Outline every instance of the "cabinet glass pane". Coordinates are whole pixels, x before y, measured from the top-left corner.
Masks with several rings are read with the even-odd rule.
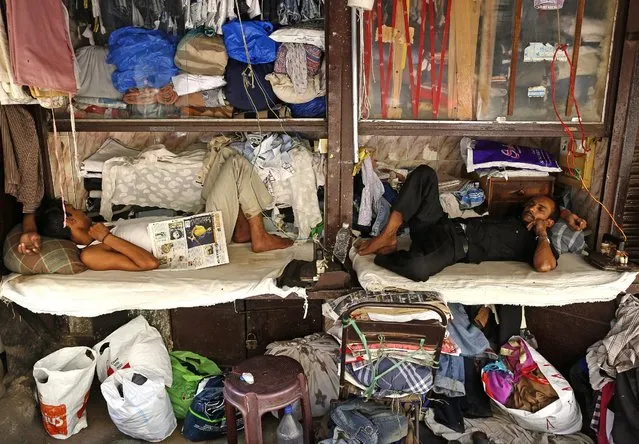
[[[614,21],[617,2],[572,0],[559,1],[535,0],[475,0],[471,1],[449,0],[376,0],[372,11],[363,13],[359,22],[360,103],[361,119],[442,120],[494,120],[500,118],[515,121],[556,121],[551,90],[554,84],[556,106],[562,117],[569,120],[577,115],[575,106],[567,104],[570,87],[571,69],[563,52],[559,50],[554,67],[554,83],[551,75],[551,62],[558,44],[566,45],[566,51],[575,66],[574,93],[582,119],[587,122],[601,122],[604,104]],[[537,9],[536,4],[560,3],[560,9]],[[581,33],[578,55],[574,55],[576,31]]]
[[[324,9],[322,0],[285,1],[281,0],[116,0],[68,0],[66,4],[70,20],[70,33],[78,68],[78,92],[71,104],[77,119],[270,118],[317,118],[325,116]],[[70,105],[56,108],[58,117],[69,117]],[[279,37],[271,39],[272,33],[280,30]],[[234,40],[231,46],[223,34]]]

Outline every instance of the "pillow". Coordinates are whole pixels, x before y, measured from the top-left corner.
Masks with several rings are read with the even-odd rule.
[[[84,271],[88,268],[81,262],[79,255],[80,253],[73,241],[42,237],[42,246],[39,254],[26,255],[18,252],[18,247],[22,230],[20,225],[14,228],[6,237],[3,248],[3,260],[6,268],[15,273],[28,274],[49,274],[53,273],[62,274],[76,274]]]

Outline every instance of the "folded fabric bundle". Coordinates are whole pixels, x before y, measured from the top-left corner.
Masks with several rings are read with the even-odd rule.
[[[170,84],[159,89],[153,88],[143,88],[139,89],[135,88],[129,90],[123,97],[123,101],[128,104],[141,105],[159,104],[164,105],[172,105],[177,101],[178,96]]]
[[[294,118],[318,118],[325,117],[326,113],[326,96],[320,96],[308,102],[299,104],[290,104],[289,106],[291,113]]]
[[[115,99],[120,99],[123,95],[113,87],[112,79],[112,75],[115,70],[115,66],[107,63],[108,48],[99,46],[89,46],[80,48],[76,52],[76,57],[78,68],[78,88],[77,95],[91,97]]]
[[[224,93],[223,88],[218,88],[184,95],[179,97],[175,103],[175,107],[182,107],[189,106],[207,108],[225,107],[226,103],[226,99]]]
[[[231,58],[228,62],[225,74],[225,79],[227,83],[224,91],[228,102],[237,109],[244,111],[260,111],[275,107],[279,101],[273,90],[270,82],[266,80],[266,76],[273,71],[273,63],[259,64],[250,66],[246,63],[240,62]]]
[[[246,21],[240,22],[236,20],[227,23],[222,26],[224,41],[228,57],[244,63],[258,64],[262,64],[274,62],[277,54],[278,44],[273,40],[269,38],[269,34],[273,31],[273,26],[271,23],[262,21]]]
[[[269,35],[269,38],[280,43],[299,43],[313,45],[324,51],[325,47],[325,31],[322,29],[311,29],[301,28],[280,28]]]
[[[101,145],[98,151],[81,162],[80,169],[80,173],[82,177],[88,178],[88,174],[93,173],[98,173],[101,175],[105,162],[111,158],[120,157],[136,157],[140,152],[125,146],[115,139],[109,138]],[[88,190],[101,190],[101,184],[96,188],[86,186],[87,179],[85,179],[85,188]]]
[[[112,77],[113,84],[117,90],[123,93],[133,88],[143,88],[147,87],[160,88],[170,83],[172,76],[178,74],[178,70],[174,63],[177,42],[175,37],[158,30],[151,30],[133,27],[126,27],[115,30],[109,37],[109,52],[106,63],[114,64],[117,68]]]
[[[68,21],[68,15],[63,3],[57,0],[7,0],[6,5],[7,28],[11,31],[9,37],[11,61],[15,83],[19,85],[31,85],[44,89],[61,91],[61,95],[77,92],[73,50],[69,34]]]
[[[75,96],[73,99],[76,104],[85,105],[91,105],[105,108],[120,109],[127,109],[127,104],[121,100],[109,99],[107,98],[97,97]]]
[[[15,83],[13,73],[13,69],[9,53],[9,44],[8,37],[4,21],[3,15],[0,13],[0,104],[4,105],[19,104],[24,104],[35,103],[35,100],[25,91],[23,87]]]
[[[223,75],[227,63],[228,57],[223,39],[218,36],[209,36],[201,30],[197,29],[187,33],[178,44],[174,61],[177,67],[186,72],[191,74],[210,75]]]
[[[288,75],[272,73],[265,77],[272,87],[275,95],[283,102],[287,103],[296,104],[306,103],[318,97],[326,95],[326,87],[323,74],[317,75],[308,79],[306,88],[299,92],[296,91],[296,86]]]
[[[224,118],[231,118],[233,115],[233,107],[229,106],[225,106],[212,108],[208,108],[191,106],[186,106],[181,108],[182,115],[185,116],[201,117]]]
[[[223,76],[219,75],[200,75],[184,73],[172,77],[173,87],[178,96],[182,96],[201,91],[205,91],[220,88],[226,85],[226,82]]]
[[[299,93],[306,89],[307,83],[307,78],[320,74],[322,51],[317,47],[312,45],[296,43],[286,43],[281,45],[278,51],[274,67],[274,73],[288,75],[291,79],[295,87],[295,91]]]

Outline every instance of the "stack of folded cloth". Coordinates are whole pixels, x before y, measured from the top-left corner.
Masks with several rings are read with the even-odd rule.
[[[102,190],[102,173],[105,162],[111,158],[120,157],[134,157],[138,155],[139,151],[127,147],[123,145],[117,140],[109,138],[101,146],[98,151],[83,161],[80,166],[80,174],[84,182],[84,186],[88,193],[87,209],[91,212],[91,208],[99,209]]]

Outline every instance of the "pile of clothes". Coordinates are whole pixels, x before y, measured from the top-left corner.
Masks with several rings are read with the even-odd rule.
[[[102,195],[102,183],[104,166],[107,161],[113,158],[120,157],[136,157],[139,153],[139,151],[126,147],[118,141],[109,137],[100,147],[98,151],[81,162],[80,167],[80,174],[83,179],[84,186],[88,193],[87,205],[87,209],[90,213],[99,211]]]
[[[630,293],[621,298],[611,329],[606,337],[592,345],[588,350],[585,359],[574,367],[570,377],[582,374],[587,382],[584,398],[589,398],[582,407],[585,422],[584,429],[589,429],[594,433],[601,444],[635,442],[639,433],[639,359],[639,299]]]

